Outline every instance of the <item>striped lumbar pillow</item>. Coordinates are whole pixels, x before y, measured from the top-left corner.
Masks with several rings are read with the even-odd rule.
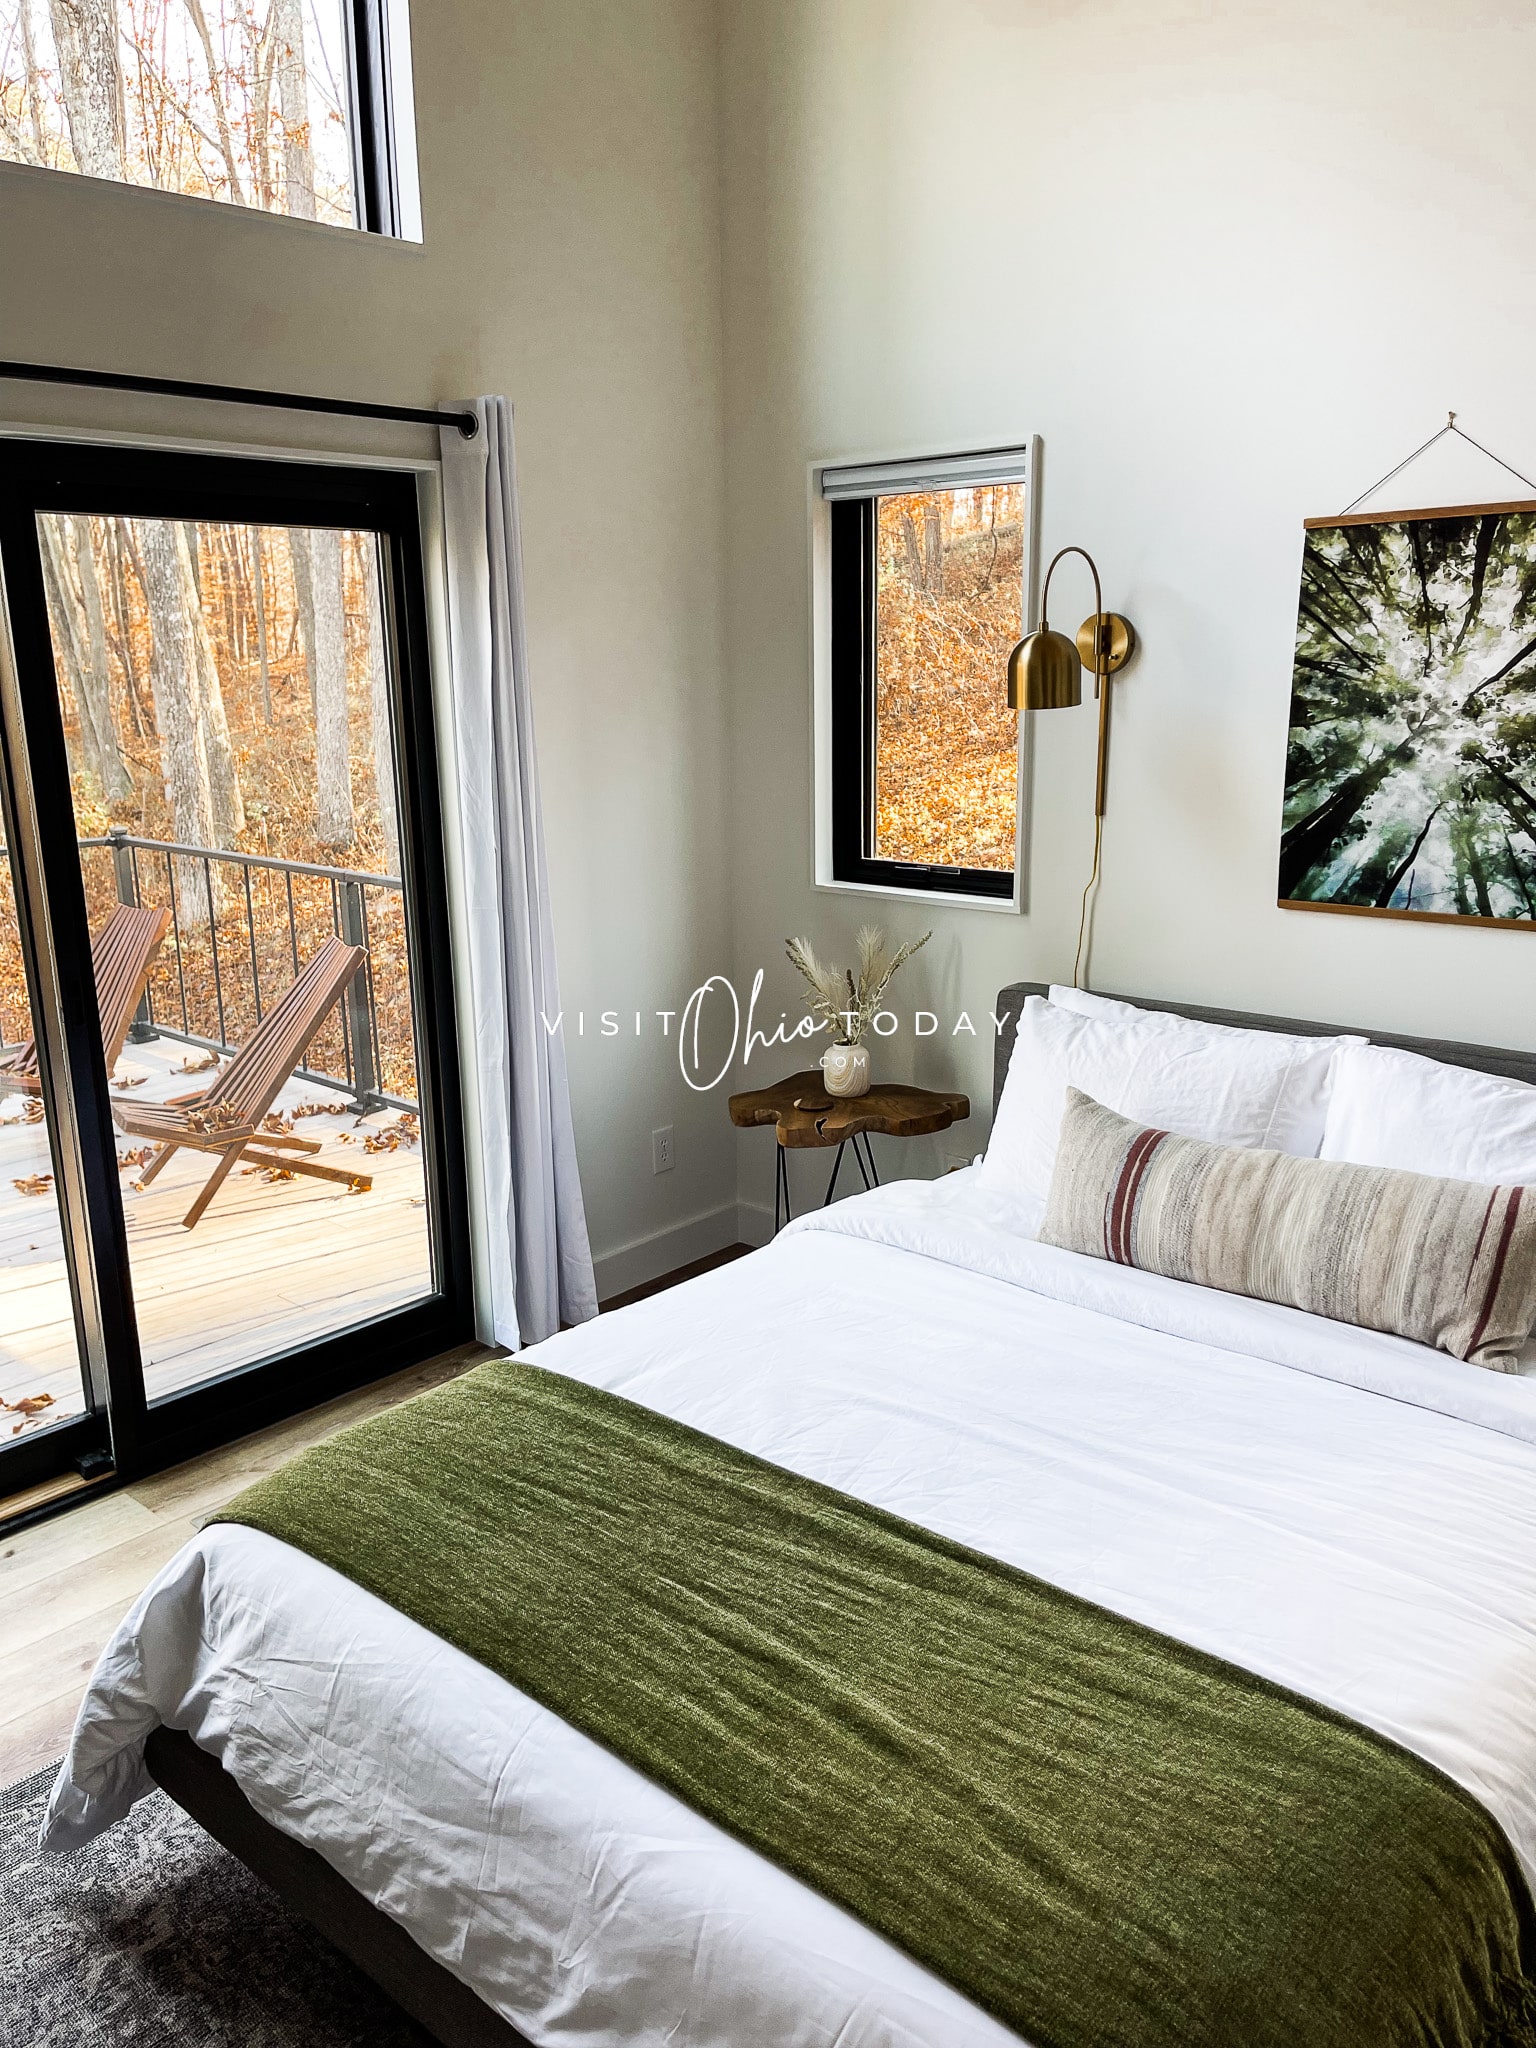
[[[1215,1144],[1140,1126],[1070,1087],[1041,1237],[1047,1243],[1205,1286],[1286,1304],[1337,1320],[1401,1335],[1480,1365],[1510,1371],[1536,1317],[1536,1188],[1485,1186],[1405,1172]]]

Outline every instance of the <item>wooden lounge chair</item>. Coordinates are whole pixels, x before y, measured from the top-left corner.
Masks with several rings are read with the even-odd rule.
[[[182,1222],[192,1229],[238,1161],[370,1188],[371,1175],[321,1166],[306,1156],[322,1149],[313,1141],[260,1128],[328,1013],[366,959],[365,950],[332,936],[316,951],[278,1002],[268,1011],[228,1065],[206,1089],[159,1104],[114,1099],[111,1112],[118,1127],[130,1136],[156,1141],[160,1148],[141,1175],[141,1186],[153,1181],[176,1150],[184,1147],[218,1155],[218,1163]]]
[[[119,903],[92,942],[92,964],[107,1072],[110,1076],[119,1059],[134,1016],[145,991],[160,946],[171,921],[171,911]],[[36,1042],[30,1039],[0,1061],[0,1086],[38,1095],[41,1089]]]

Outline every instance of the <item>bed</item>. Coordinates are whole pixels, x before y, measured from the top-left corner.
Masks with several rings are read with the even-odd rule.
[[[1027,1235],[1016,1201],[973,1168],[933,1183],[899,1182],[798,1221],[761,1253],[536,1347],[534,1361],[882,1508],[1319,1703],[1430,1762],[1494,1816],[1529,1881],[1536,1859],[1536,1380],[1449,1360],[1407,1340],[1078,1256]],[[1019,2036],[873,1931],[485,1668],[326,1566],[248,1527],[217,1525],[189,1544],[135,1603],[94,1673],[44,1829],[63,1850],[109,1825],[157,1780],[449,2044],[824,2043],[843,2048],[1017,2043]],[[1380,1041],[1513,1081],[1536,1082],[1536,1056],[1393,1037]],[[1021,983],[999,996],[999,1088],[1022,1003],[1045,988]],[[1241,1026],[1324,1036],[1331,1027],[1145,1004]]]

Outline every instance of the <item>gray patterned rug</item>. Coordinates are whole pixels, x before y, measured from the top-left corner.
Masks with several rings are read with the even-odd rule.
[[[432,2048],[428,2036],[160,1791],[136,1806],[125,1819],[73,1858],[43,1857],[36,1848],[37,1830],[55,1772],[52,1768],[0,1790],[0,2040],[9,2048],[365,2048]]]

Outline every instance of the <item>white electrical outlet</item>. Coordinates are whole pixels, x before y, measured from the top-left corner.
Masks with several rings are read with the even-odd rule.
[[[668,1126],[653,1131],[653,1173],[658,1175],[673,1169],[675,1163],[673,1126]]]

